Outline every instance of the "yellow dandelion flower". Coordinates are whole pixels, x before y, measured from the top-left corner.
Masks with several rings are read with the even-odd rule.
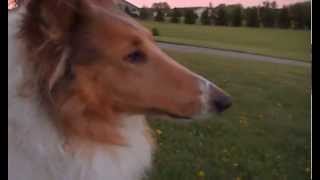
[[[200,177],[204,177],[205,175],[204,171],[200,170],[199,172],[198,170],[197,176]]]
[[[156,133],[159,135],[163,134],[161,133],[163,132],[159,129],[156,129]]]
[[[248,125],[248,121],[245,119],[240,119],[240,125],[243,127],[247,127]]]
[[[236,176],[236,180],[241,180],[241,177],[238,176],[237,178]]]
[[[240,114],[245,116],[246,115],[248,114],[245,112],[241,112]]]
[[[234,163],[233,166],[237,167],[239,164],[238,163]]]
[[[241,121],[242,120],[246,120],[248,118],[245,116],[240,116]]]
[[[310,168],[306,168],[305,170],[306,172],[310,172]]]
[[[223,157],[222,160],[224,162],[228,162],[229,161],[227,157]]]

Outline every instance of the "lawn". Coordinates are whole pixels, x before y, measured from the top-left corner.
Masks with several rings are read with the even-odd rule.
[[[160,34],[156,39],[162,41],[187,44],[216,48],[228,49],[279,57],[288,58],[296,60],[310,61],[310,46],[311,40],[310,31],[294,30],[287,30],[264,28],[249,28],[241,27],[237,28],[233,27],[220,27],[214,26],[192,25],[166,23],[162,23],[150,21],[143,21],[142,23],[149,28],[155,27],[159,30]]]
[[[147,179],[154,180],[276,180],[307,180],[310,175],[310,93],[311,84],[310,68],[275,64],[270,63],[246,61],[234,59],[227,59],[198,54],[181,53],[170,51],[169,54],[179,62],[211,80],[231,94],[234,100],[233,107],[221,116],[214,115],[203,121],[196,121],[185,123],[178,123],[174,121],[157,118],[152,118],[150,122],[155,132],[155,136],[158,142],[158,148],[155,155],[154,166]]]

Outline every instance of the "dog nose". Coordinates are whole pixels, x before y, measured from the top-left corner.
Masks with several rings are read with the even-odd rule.
[[[203,78],[201,80],[201,89],[202,94],[201,99],[204,105],[203,108],[202,112],[207,113],[221,113],[231,107],[233,101],[231,96],[226,92],[217,86],[213,83]]]
[[[216,97],[215,97],[213,101],[213,105],[215,108],[217,112],[221,113],[230,107],[231,107],[232,103],[231,97],[227,95],[220,95]]]
[[[232,103],[232,98],[228,94],[218,87],[211,83],[209,87],[210,91],[210,102],[211,110],[216,112],[221,113],[226,110],[230,107],[231,107]]]

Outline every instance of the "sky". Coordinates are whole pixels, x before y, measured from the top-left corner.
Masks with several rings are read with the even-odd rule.
[[[171,7],[182,7],[201,6],[208,6],[210,2],[211,2],[214,7],[218,5],[223,3],[226,4],[233,4],[240,3],[247,7],[248,6],[250,6],[262,4],[262,2],[265,0],[127,0],[130,2],[138,6],[139,7],[145,6],[149,7],[155,2],[163,2],[163,1],[167,2],[170,6]],[[293,3],[298,2],[305,1],[307,0],[276,0],[278,7],[282,7],[284,5]]]

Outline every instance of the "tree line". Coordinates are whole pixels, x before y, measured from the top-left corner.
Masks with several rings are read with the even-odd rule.
[[[311,6],[310,1],[296,3],[278,8],[276,1],[264,1],[262,5],[244,8],[241,4],[227,5],[221,4],[213,8],[211,4],[203,10],[203,12],[198,16],[194,8],[175,8],[171,9],[169,5],[165,2],[155,3],[151,8],[141,7],[139,18],[144,20],[151,19],[161,22],[168,21],[174,23],[178,23],[193,24],[200,23],[204,25],[210,25],[231,26],[238,27],[242,26],[255,27],[266,27],[273,28],[271,27],[300,29],[311,29]]]

